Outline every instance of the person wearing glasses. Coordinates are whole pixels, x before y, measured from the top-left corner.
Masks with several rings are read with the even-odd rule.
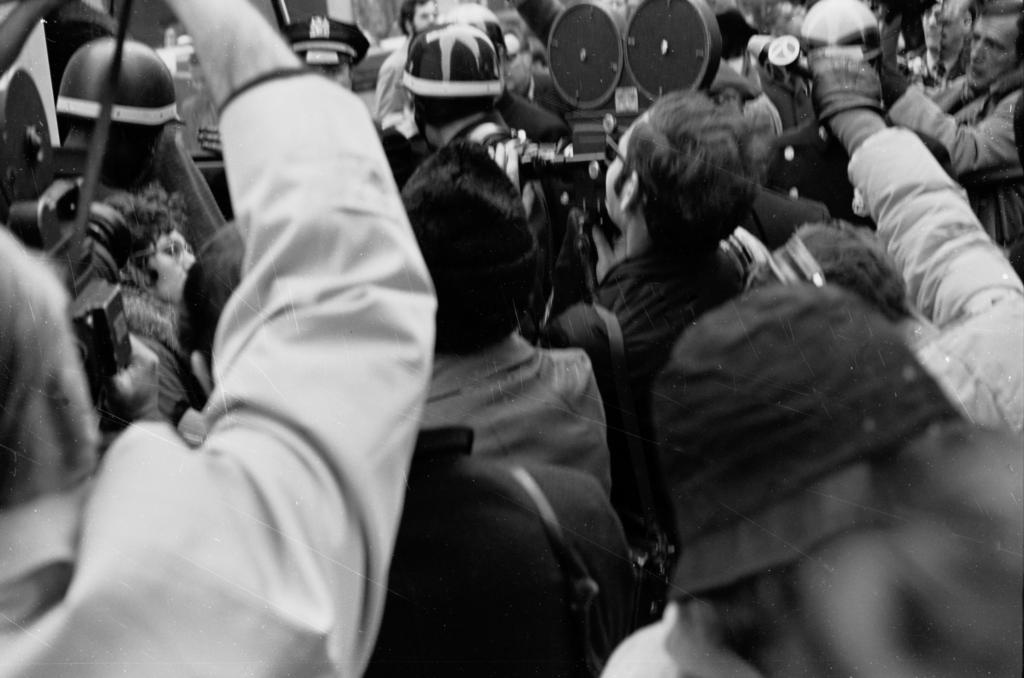
[[[730,300],[742,290],[740,273],[718,243],[745,220],[757,195],[758,146],[764,141],[740,112],[719,107],[702,92],[674,92],[661,98],[626,131],[619,142],[607,141],[606,207],[615,231],[607,235],[600,227],[592,230],[597,257],[595,304],[577,303],[552,320],[544,330],[545,343],[551,347],[580,347],[589,354],[604,402],[612,473],[612,501],[631,540],[642,533],[640,492],[630,460],[630,442],[622,413],[629,404],[620,401],[614,372],[623,366],[615,365],[608,325],[595,305],[609,310],[621,328],[625,366],[643,450],[652,480],[660,477],[654,464],[655,445],[650,412],[652,382],[678,337],[703,313]],[[670,525],[671,518],[660,503],[662,525]]]
[[[177,312],[188,271],[195,261],[192,249],[182,233],[185,228],[184,205],[179,193],[170,194],[154,184],[136,193],[120,192],[109,196],[105,202],[119,211],[124,218],[133,238],[132,254],[121,273],[122,293],[129,330],[145,343],[160,358],[158,407],[161,415],[175,427],[190,408],[201,409],[203,401],[201,387],[193,375],[187,354],[181,349],[177,340]]]

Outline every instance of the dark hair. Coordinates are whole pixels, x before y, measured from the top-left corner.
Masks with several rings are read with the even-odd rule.
[[[187,355],[198,350],[212,362],[212,351],[215,332],[222,312],[241,279],[241,265],[244,254],[244,242],[240,232],[230,221],[206,240],[200,249],[195,263],[189,270],[183,290],[178,322],[178,338],[181,348]]]
[[[910,317],[905,282],[880,241],[870,232],[841,221],[837,221],[832,224],[821,223],[804,225],[796,232],[820,265],[827,281],[857,294],[891,321],[897,322]]]
[[[406,24],[413,21],[416,8],[430,2],[435,2],[435,0],[403,0],[399,12],[399,27],[403,34],[408,36],[411,33],[406,29]]]
[[[660,98],[636,124],[630,137],[621,179],[636,170],[639,180],[643,212],[651,240],[659,250],[675,257],[703,256],[715,249],[720,241],[745,219],[758,193],[766,141],[741,114],[728,112],[718,107],[705,94],[694,92],[674,92]]]
[[[438,301],[436,350],[440,353],[466,353],[479,350],[505,337],[517,327],[519,313],[527,308],[537,274],[537,246],[535,236],[529,229],[523,204],[516,188],[480,145],[457,140],[426,160],[409,179],[402,192],[403,203],[436,287]]]
[[[413,94],[412,97],[417,121],[431,125],[437,128],[477,113],[486,113],[495,109],[495,100],[493,96],[479,97],[447,98],[424,97]]]
[[[114,208],[122,215],[131,235],[133,252],[141,251],[151,246],[162,236],[177,230],[183,233],[186,220],[184,200],[179,192],[169,193],[157,184],[153,183],[136,192],[120,191],[112,194],[102,201]]]

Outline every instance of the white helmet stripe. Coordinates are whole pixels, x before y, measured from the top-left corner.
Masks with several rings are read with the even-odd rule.
[[[415,95],[444,98],[474,97],[491,95],[500,96],[503,91],[503,84],[502,80],[476,81],[451,81],[447,82],[425,79],[413,76],[407,72],[403,74],[403,83],[408,90]]]
[[[151,126],[158,126],[170,121],[178,119],[176,104],[172,104],[159,108],[145,108],[117,105],[113,106],[111,117],[111,121]],[[57,112],[84,118],[98,119],[100,111],[100,104],[96,102],[63,96],[59,96],[56,107]]]

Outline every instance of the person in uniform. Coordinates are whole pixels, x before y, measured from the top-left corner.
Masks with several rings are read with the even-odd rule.
[[[849,156],[844,148],[815,117],[779,136],[772,142],[766,186],[795,198],[808,198],[824,203],[832,217],[843,219],[857,225],[874,226],[862,201],[858,199],[847,175]],[[802,28],[803,42],[811,49],[833,45],[860,46],[865,52],[865,58],[879,57],[881,38],[876,18],[866,6],[855,0],[821,0],[808,13]]]
[[[294,51],[309,65],[347,89],[352,90],[352,67],[361,62],[369,48],[369,41],[359,28],[354,24],[337,21],[325,16],[313,16],[307,21],[292,23],[285,27],[284,34]]]

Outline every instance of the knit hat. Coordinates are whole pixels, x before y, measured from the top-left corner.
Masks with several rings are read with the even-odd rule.
[[[682,552],[673,582],[681,590],[692,593],[724,586],[755,573],[799,558],[806,548],[849,526],[842,502],[821,503],[821,497],[862,485],[858,464],[892,455],[934,423],[959,417],[940,388],[922,368],[894,325],[849,293],[835,287],[771,286],[707,314],[679,340],[653,391],[653,413],[670,495],[677,516]],[[787,534],[766,534],[754,516],[762,516]]]
[[[406,209],[435,285],[438,299],[437,324],[437,352],[465,353],[481,349],[511,333],[517,325],[516,317],[525,309],[536,279],[538,251],[536,238],[527,225],[525,210],[516,190],[505,175],[489,157],[484,147],[468,142],[454,142],[426,160],[410,178],[402,192]]]

